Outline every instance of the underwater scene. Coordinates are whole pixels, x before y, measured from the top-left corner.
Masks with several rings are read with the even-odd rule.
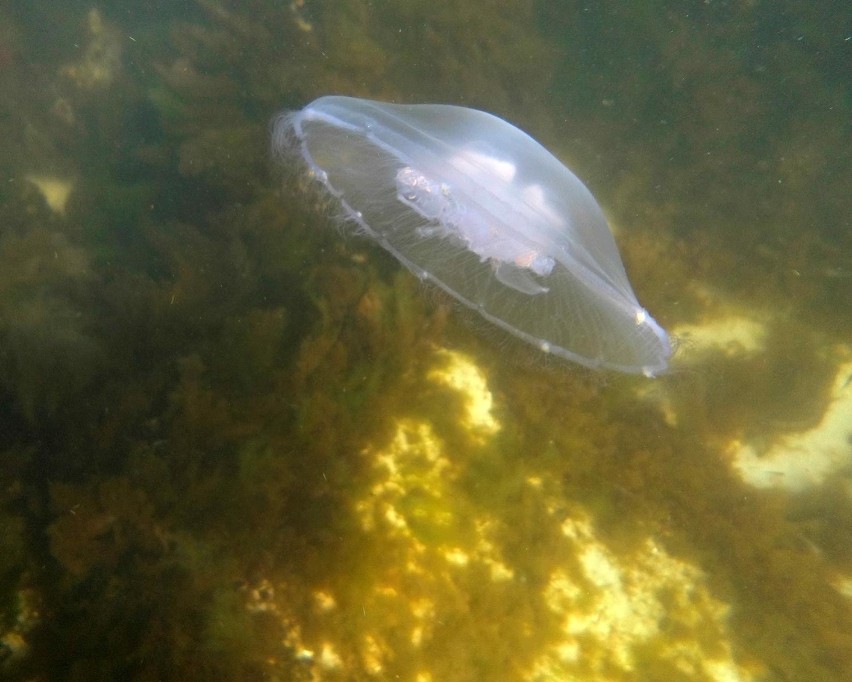
[[[7,0],[0,12],[0,680],[203,680],[476,682],[815,682],[852,679],[852,9],[840,0],[584,2],[549,0],[102,0]]]

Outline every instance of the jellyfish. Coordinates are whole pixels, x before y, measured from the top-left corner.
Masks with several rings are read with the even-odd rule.
[[[666,370],[672,350],[667,333],[637,301],[603,212],[588,189],[571,170],[525,132],[492,114],[464,107],[436,104],[400,105],[340,96],[325,96],[299,110],[283,112],[272,122],[272,153],[284,163],[300,165],[337,207],[341,224],[378,243],[421,280],[432,283],[492,323],[543,351],[588,367],[654,376]]]

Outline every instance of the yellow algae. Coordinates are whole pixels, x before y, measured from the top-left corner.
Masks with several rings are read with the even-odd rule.
[[[466,566],[469,562],[470,558],[468,554],[459,548],[453,548],[446,551],[444,555],[448,563],[454,564],[460,566]]]
[[[480,439],[497,433],[502,427],[493,414],[493,397],[483,372],[470,358],[456,351],[442,350],[438,354],[443,363],[429,372],[428,379],[443,384],[461,393],[465,402],[465,414],[459,421],[472,435]]]
[[[832,582],[833,587],[843,596],[848,599],[852,599],[852,576],[836,576]]]
[[[384,667],[382,661],[386,654],[382,647],[375,637],[368,634],[363,637],[361,651],[361,656],[364,668],[367,673],[371,675],[378,675],[383,671]]]
[[[687,678],[725,682],[748,682],[754,675],[735,661],[727,622],[729,607],[710,593],[704,573],[688,562],[670,556],[656,540],[641,537],[628,551],[616,552],[599,538],[590,518],[576,508],[566,519],[564,506],[555,503],[552,479],[546,475],[524,473],[523,481],[538,501],[532,525],[555,525],[556,532],[545,551],[552,557],[545,580],[516,580],[518,563],[507,558],[504,513],[472,506],[457,486],[461,472],[432,423],[400,417],[385,445],[366,449],[374,479],[354,505],[371,553],[360,557],[357,580],[313,592],[312,637],[299,642],[299,650],[317,651],[313,672],[315,680],[336,679],[334,675],[398,675],[402,679],[474,679],[504,669],[505,662],[484,663],[484,667],[468,667],[491,649],[490,627],[499,623],[501,636],[519,648],[515,657],[525,665],[504,679],[603,681],[618,675],[642,675],[650,669],[672,671]],[[337,604],[355,602],[355,610],[337,608]],[[413,505],[406,502],[413,494],[419,502]]]
[[[442,525],[449,522],[446,511],[440,511],[444,487],[444,475],[450,467],[450,461],[443,455],[442,444],[429,423],[402,418],[397,424],[395,435],[388,446],[374,455],[374,465],[380,477],[371,488],[369,498],[355,504],[364,530],[374,530],[377,524],[407,535],[411,532],[410,525],[432,509],[429,525],[437,523]]]
[[[733,459],[733,466],[744,482],[759,488],[781,488],[793,491],[799,491],[823,484],[831,475],[846,471],[852,462],[852,451],[849,444],[852,433],[852,361],[838,366],[834,379],[828,406],[818,424],[810,429],[785,436],[765,452],[759,452],[755,446],[736,440],[730,444],[729,451]]]
[[[419,599],[414,599],[411,603],[411,612],[415,619],[419,622],[412,628],[410,641],[413,646],[418,647],[422,646],[424,640],[425,624],[435,618],[435,605],[433,600],[426,598]]]
[[[61,74],[70,78],[82,90],[91,90],[111,85],[121,69],[122,49],[122,38],[119,30],[109,22],[105,21],[98,9],[94,8],[89,11],[87,18],[88,41],[81,61],[67,65],[61,69]]]
[[[31,650],[31,645],[29,639],[31,632],[41,623],[42,615],[39,605],[40,596],[35,594],[32,589],[19,589],[13,596],[13,603],[9,604],[8,616],[14,615],[14,619],[3,623],[2,627],[8,627],[8,629],[0,629],[0,648],[4,657],[0,669],[1,673],[12,665],[24,660]]]
[[[25,670],[49,679],[51,668],[102,676],[281,680],[717,680],[749,679],[731,653],[762,660],[781,679],[841,679],[849,668],[848,504],[842,498],[796,509],[801,500],[747,489],[719,458],[718,443],[758,435],[777,405],[798,405],[817,342],[845,342],[849,320],[837,314],[847,276],[835,240],[845,186],[831,154],[818,154],[842,112],[830,84],[806,78],[813,54],[829,54],[829,34],[811,24],[804,42],[775,41],[797,59],[793,71],[769,44],[759,79],[701,37],[742,42],[742,25],[760,34],[760,22],[722,21],[740,34],[695,30],[729,18],[710,2],[698,23],[641,9],[583,20],[558,4],[392,2],[380,16],[354,1],[320,13],[310,3],[259,3],[251,17],[218,0],[201,0],[198,13],[163,14],[161,27],[135,21],[97,48],[111,29],[95,10],[65,78],[50,46],[33,61],[23,38],[70,46],[66,9],[12,43],[3,22],[0,61],[8,81],[38,84],[33,100],[10,98],[16,115],[5,117],[8,141],[27,138],[19,122],[41,129],[9,165],[21,177],[32,169],[85,168],[94,173],[51,204],[58,215],[72,206],[76,234],[98,272],[70,286],[43,264],[56,258],[51,241],[18,270],[5,267],[7,299],[61,289],[59,314],[15,316],[28,324],[3,327],[9,361],[37,369],[12,386],[35,428],[12,429],[13,437],[37,436],[45,426],[55,448],[43,448],[3,500],[33,532],[51,539],[37,556],[15,560],[40,588],[45,579],[60,627],[33,641]],[[667,428],[616,379],[504,365],[492,374],[473,355],[422,352],[456,331],[439,294],[437,305],[413,303],[416,284],[366,248],[307,236],[320,231],[294,202],[275,204],[257,147],[258,114],[325,91],[379,84],[375,94],[399,101],[470,94],[562,144],[592,178],[612,178],[610,210],[626,216],[623,235],[639,289],[654,293],[676,327],[684,356],[708,354],[675,394],[671,377],[641,385],[651,397],[664,393]],[[629,88],[591,72],[575,57],[623,31],[649,36],[640,47],[674,66],[674,79],[623,71]],[[760,117],[750,113],[778,99],[767,87],[773,70],[807,84],[820,115],[780,117],[783,144],[736,144],[754,140]],[[81,362],[63,347],[39,339],[89,338],[111,361],[57,394],[55,376]],[[687,283],[713,281],[757,304],[755,315],[702,305]],[[129,481],[116,499],[51,491],[49,510],[45,472],[56,482],[99,491],[98,481],[113,474]],[[613,103],[630,91],[659,104],[625,128]],[[10,240],[47,211],[4,207]],[[784,160],[805,157],[821,201],[789,188],[810,180]],[[748,169],[759,189],[740,206],[734,191]],[[616,133],[625,154],[600,155],[595,148]],[[56,363],[32,365],[32,349],[47,348]],[[27,633],[0,637],[13,656]],[[611,173],[628,154],[639,173]],[[26,567],[49,560],[54,568],[41,578]],[[134,67],[122,73],[119,49],[126,44]],[[600,511],[596,527],[579,506]]]
[[[57,215],[65,216],[68,200],[74,188],[74,182],[68,179],[50,175],[32,174],[25,176],[25,180],[35,186],[39,191],[48,207]]]
[[[315,604],[319,612],[327,612],[333,610],[337,605],[333,595],[328,592],[320,590],[316,590],[313,594]]]
[[[464,623],[479,630],[464,606],[468,593],[477,593],[498,607],[504,585],[512,585],[513,571],[505,562],[495,537],[498,527],[490,516],[466,513],[466,503],[454,486],[458,472],[445,451],[445,444],[429,422],[400,418],[385,446],[368,449],[364,454],[372,464],[374,481],[354,504],[362,529],[371,539],[367,546],[375,546],[376,556],[362,556],[356,598],[351,585],[338,586],[345,594],[325,586],[313,593],[311,640],[299,641],[300,651],[335,651],[344,663],[340,670],[328,665],[321,652],[315,656],[314,679],[330,679],[344,671],[348,674],[387,675],[408,669],[408,679],[447,679],[444,672],[451,663],[442,657],[437,663],[430,652],[453,636],[452,656],[477,645],[478,635],[463,634],[453,627],[445,634],[443,621]],[[339,622],[354,617],[353,629],[340,630]],[[349,613],[337,604],[357,602],[357,609]],[[412,495],[419,501],[410,505]]]
[[[463,535],[471,544],[469,549],[455,544],[443,544],[442,539],[456,538],[460,500],[454,498],[453,485],[456,475],[451,461],[443,452],[444,445],[430,424],[409,419],[400,419],[394,436],[388,446],[373,454],[374,469],[378,476],[367,498],[355,503],[364,530],[406,536],[416,541],[412,548],[422,551],[426,548],[417,541],[424,540],[435,545],[436,556],[441,556],[447,564],[464,568],[474,561],[485,566],[494,581],[509,580],[514,572],[499,557],[499,552],[489,537],[495,529],[491,519],[472,516],[466,520],[469,527]]]
[[[637,652],[653,643],[657,659],[667,662],[685,673],[720,682],[751,680],[751,674],[734,662],[726,621],[729,607],[712,596],[706,587],[704,574],[694,566],[670,556],[652,539],[645,540],[637,550],[619,557],[597,539],[592,524],[586,518],[568,518],[561,529],[579,561],[580,575],[572,575],[565,569],[555,570],[543,592],[549,608],[562,620],[562,640],[554,643],[536,661],[526,680],[607,680],[613,668],[629,673],[641,674]],[[679,631],[679,638],[669,638],[665,631]]]
[[[303,12],[305,5],[305,0],[292,0],[289,6],[292,18],[297,28],[302,32],[309,33],[313,31],[313,24],[304,17]]]
[[[340,656],[336,651],[333,645],[328,642],[324,642],[317,660],[321,667],[327,670],[339,670],[342,666],[343,662]]]
[[[711,350],[721,351],[728,357],[756,353],[762,350],[765,344],[766,329],[763,323],[751,318],[736,314],[732,314],[694,324],[678,324],[671,329],[671,335],[678,339],[687,354],[702,353]]]

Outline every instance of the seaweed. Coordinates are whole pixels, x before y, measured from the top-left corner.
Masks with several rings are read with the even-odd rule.
[[[0,186],[0,629],[0,676],[12,679],[722,679],[845,679],[850,669],[850,504],[847,470],[800,494],[748,486],[730,465],[731,442],[768,446],[822,418],[839,363],[847,361],[849,321],[840,308],[850,268],[842,259],[848,154],[847,106],[838,79],[835,20],[786,3],[769,17],[763,5],[714,3],[689,11],[664,3],[629,7],[487,2],[461,7],[445,2],[332,3],[204,0],[186,7],[69,7],[19,2],[0,9],[0,164],[8,180]],[[575,161],[615,218],[631,277],[671,322],[700,324],[728,307],[769,311],[752,350],[682,348],[693,363],[653,382],[567,370],[470,329],[445,296],[424,287],[370,242],[336,231],[326,206],[294,168],[272,167],[267,153],[267,120],[328,91],[405,101],[437,99],[486,108],[521,123]]]

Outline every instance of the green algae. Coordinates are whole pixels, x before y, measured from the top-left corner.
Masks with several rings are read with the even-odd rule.
[[[121,11],[102,18],[101,36],[130,35],[105,91],[80,78],[80,53],[45,55],[33,69],[22,58],[32,16],[0,10],[0,77],[10,93],[1,123],[4,141],[24,140],[0,160],[13,182],[0,189],[0,377],[2,453],[1,673],[23,678],[103,679],[720,679],[706,663],[722,661],[742,679],[842,679],[852,667],[849,602],[835,582],[850,573],[850,503],[843,475],[802,496],[749,488],[732,473],[723,445],[736,436],[773,439],[820,418],[847,326],[835,308],[849,266],[835,256],[849,240],[838,227],[849,155],[824,153],[849,146],[832,108],[846,112],[832,65],[831,30],[799,9],[781,33],[807,35],[804,48],[775,37],[760,55],[745,49],[768,31],[759,3],[738,9],[711,2],[695,20],[672,7],[596,8],[593,14],[531,3],[385,3],[380,16],[361,3],[205,3],[160,31],[124,26]],[[785,312],[758,355],[739,360],[714,352],[686,371],[648,383],[511,361],[493,336],[469,334],[443,296],[431,294],[370,244],[337,231],[316,196],[298,185],[274,194],[266,159],[266,125],[272,113],[329,90],[395,99],[438,99],[478,105],[522,121],[575,160],[616,217],[630,275],[671,320],[698,320],[724,295]],[[495,430],[476,429],[462,418],[472,397],[434,373],[447,370],[447,349],[483,375]],[[74,184],[63,216],[20,177],[47,170]],[[90,20],[55,10],[48,25],[88,41]],[[809,108],[800,95],[782,112],[780,69],[825,106]],[[622,592],[661,616],[637,623],[612,598]]]

